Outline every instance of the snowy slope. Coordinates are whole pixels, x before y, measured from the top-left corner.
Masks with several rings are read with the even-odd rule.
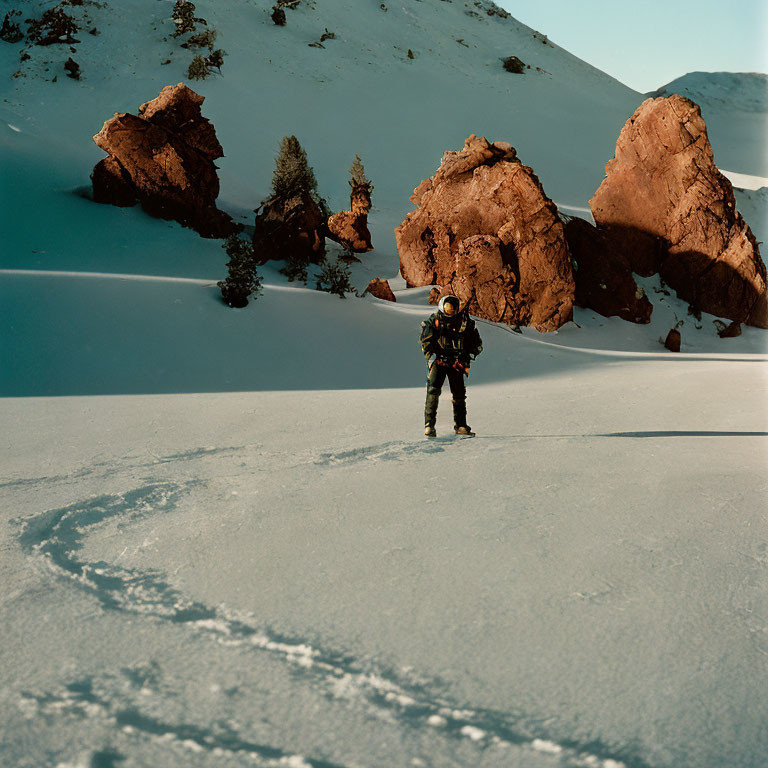
[[[767,752],[766,539],[766,332],[748,327],[740,338],[720,340],[710,315],[697,321],[652,278],[643,283],[655,306],[652,325],[639,326],[581,311],[555,335],[480,325],[485,348],[469,379],[469,415],[478,439],[452,440],[449,393],[442,397],[436,442],[420,439],[424,368],[416,339],[428,289],[397,289],[398,303],[335,297],[285,282],[274,263],[263,268],[264,294],[242,311],[225,308],[216,294],[226,258],[218,243],[134,210],[95,205],[87,199],[88,173],[103,155],[90,139],[114,111],[131,111],[183,76],[191,55],[170,38],[170,1],[74,6],[102,32],[76,45],[83,81],[62,76],[68,49],[35,48],[17,78],[0,77],[3,243],[0,249],[0,612],[0,765],[69,768],[163,766],[641,768],[762,768]],[[196,84],[223,145],[221,206],[247,223],[269,187],[277,142],[286,133],[297,134],[334,209],[347,204],[346,168],[359,152],[375,185],[371,225],[376,249],[352,269],[356,285],[398,272],[393,229],[410,209],[409,194],[471,132],[512,142],[565,212],[584,213],[626,118],[643,98],[510,18],[487,15],[488,2],[401,0],[382,10],[375,0],[316,0],[289,11],[286,29],[271,24],[268,0],[197,2],[227,52],[222,77]],[[734,173],[768,177],[743,121],[723,112],[714,150]],[[747,220],[765,210],[764,189],[738,193]],[[657,340],[682,319],[683,354],[671,355]],[[522,77],[504,72],[498,58],[511,54],[533,65]],[[0,72],[17,70],[19,46],[0,44]],[[337,37],[309,48],[327,28]]]
[[[659,88],[654,95],[659,96],[667,96],[676,93],[689,98],[704,107],[727,112],[737,111],[768,113],[768,75],[761,73],[691,72]]]

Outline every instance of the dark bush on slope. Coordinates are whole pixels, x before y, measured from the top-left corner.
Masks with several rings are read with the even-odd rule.
[[[2,26],[0,29],[0,39],[9,43],[16,43],[21,41],[24,37],[19,25],[19,24],[11,20],[12,16],[20,15],[21,11],[13,10],[5,14]]]
[[[346,293],[354,293],[355,291],[350,281],[351,275],[350,268],[345,264],[337,260],[335,264],[326,261],[322,270],[317,277],[317,290],[328,292],[337,295],[341,298],[345,298]]]
[[[27,37],[29,41],[37,45],[44,46],[55,44],[72,44],[81,42],[73,36],[79,31],[76,21],[59,6],[44,11],[40,20],[26,19],[28,25]]]
[[[229,273],[226,279],[217,283],[221,291],[223,300],[229,307],[240,308],[247,306],[249,297],[261,289],[261,277],[256,274],[253,246],[236,235],[230,235],[222,246],[226,251],[229,257],[228,267]]]

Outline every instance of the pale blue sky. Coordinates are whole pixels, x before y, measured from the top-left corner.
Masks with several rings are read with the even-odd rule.
[[[567,50],[640,92],[649,92],[690,71],[768,72],[768,0],[623,0],[494,0],[521,22],[536,29]]]

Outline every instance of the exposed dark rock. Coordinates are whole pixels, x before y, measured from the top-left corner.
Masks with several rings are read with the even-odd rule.
[[[681,335],[679,331],[673,328],[668,333],[664,345],[669,351],[676,352],[680,352],[681,344]]]
[[[564,229],[571,255],[576,265],[574,271],[576,304],[580,306],[590,308],[607,317],[618,316],[631,322],[649,324],[653,307],[642,289],[637,286],[631,268],[622,251],[618,250],[609,237],[583,219],[572,217],[566,221]]]

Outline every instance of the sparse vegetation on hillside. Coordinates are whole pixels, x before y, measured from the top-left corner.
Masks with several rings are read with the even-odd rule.
[[[16,43],[22,40],[24,36],[18,23],[12,20],[14,16],[20,16],[21,12],[17,10],[12,10],[5,14],[2,26],[0,29],[0,39],[9,43]]]
[[[196,8],[195,4],[189,0],[176,0],[172,13],[172,18],[176,26],[176,30],[173,34],[177,37],[187,33],[196,31],[196,25],[199,23],[207,26],[207,21],[203,18],[194,16]]]
[[[228,268],[229,274],[225,280],[217,283],[221,291],[224,302],[229,306],[235,308],[242,308],[248,304],[248,300],[255,292],[258,297],[261,286],[261,276],[257,275],[255,263],[253,246],[236,235],[230,235],[222,246],[229,256]]]
[[[189,80],[199,80],[207,78],[209,71],[205,58],[200,55],[196,55],[190,64],[188,69],[187,76]]]
[[[46,10],[39,19],[27,19],[28,28],[27,35],[28,41],[36,45],[45,46],[55,44],[66,44],[70,45],[81,42],[73,36],[80,30],[74,18],[65,12],[61,6],[66,3],[62,3],[52,8]]]
[[[337,295],[341,298],[345,298],[347,293],[355,293],[355,290],[350,281],[351,277],[350,268],[338,259],[335,263],[325,262],[321,271],[317,277],[317,290],[328,292]]]
[[[526,64],[516,56],[510,56],[503,59],[502,60],[504,68],[507,72],[518,74],[524,74]]]

